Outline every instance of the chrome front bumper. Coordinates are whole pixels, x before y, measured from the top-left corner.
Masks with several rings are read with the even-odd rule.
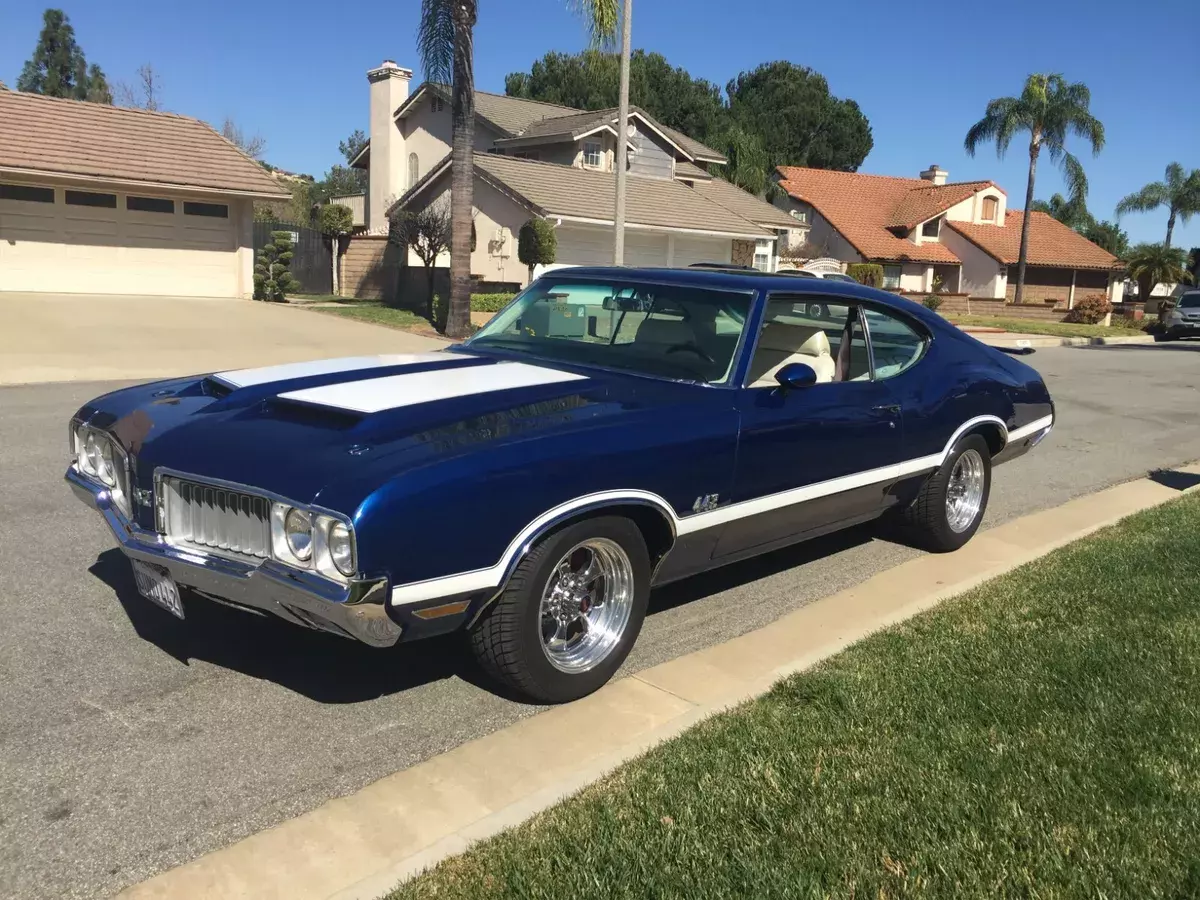
[[[396,644],[403,629],[388,616],[385,606],[389,594],[386,579],[358,580],[342,586],[309,572],[297,571],[272,560],[255,563],[221,557],[168,543],[161,535],[128,521],[113,505],[107,488],[80,473],[74,464],[66,472],[65,479],[80,500],[101,513],[126,557],[165,568],[177,583],[233,606],[274,614],[293,623],[346,636],[380,648]]]

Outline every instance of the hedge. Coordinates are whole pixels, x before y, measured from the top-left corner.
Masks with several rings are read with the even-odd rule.
[[[511,301],[515,295],[510,293],[489,293],[485,294],[471,294],[470,301],[470,307],[472,311],[494,313],[499,311]]]

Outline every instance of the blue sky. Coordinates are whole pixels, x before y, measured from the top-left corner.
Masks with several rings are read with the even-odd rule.
[[[1109,0],[988,3],[904,4],[862,0],[854,4],[802,4],[789,0],[759,0],[754,4],[634,0],[633,46],[662,53],[671,63],[719,84],[765,60],[787,59],[825,74],[835,95],[856,99],[872,123],[875,146],[861,171],[912,176],[933,162],[948,170],[951,180],[993,179],[1006,189],[1014,206],[1023,204],[1027,156],[1016,143],[1002,162],[989,145],[972,160],[962,151],[962,137],[992,97],[1015,94],[1032,71],[1057,71],[1091,86],[1094,112],[1106,126],[1108,145],[1096,159],[1076,142],[1090,178],[1089,208],[1100,217],[1111,217],[1118,198],[1161,176],[1169,160],[1200,168],[1199,55],[1171,37],[1195,32],[1195,0],[1145,0],[1134,7]],[[226,115],[268,139],[266,158],[277,166],[318,175],[340,159],[336,144],[357,127],[366,128],[368,98],[365,71],[386,57],[418,70],[414,38],[420,0],[373,4],[294,0],[285,4],[221,0],[148,4],[121,0],[63,0],[87,59],[102,66],[112,82],[131,78],[139,65],[149,61],[161,75],[168,109],[219,124]],[[504,74],[527,67],[548,50],[577,51],[587,38],[565,0],[481,1],[476,37],[476,78],[479,89],[503,92]],[[0,0],[0,79],[12,86],[36,42],[45,1]],[[1122,223],[1133,240],[1162,240],[1166,212],[1128,216]],[[1059,174],[1042,159],[1036,193],[1042,200],[1063,187]],[[1176,245],[1200,245],[1200,218],[1175,231]],[[1143,27],[1162,34],[1160,41],[1139,40]]]

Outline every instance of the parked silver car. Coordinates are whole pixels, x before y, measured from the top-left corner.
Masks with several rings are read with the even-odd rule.
[[[1200,336],[1200,290],[1192,290],[1184,293],[1169,311],[1164,313],[1162,320],[1163,330],[1162,339],[1169,340],[1185,337],[1193,337]]]

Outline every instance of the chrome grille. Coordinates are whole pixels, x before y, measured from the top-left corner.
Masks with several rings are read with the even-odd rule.
[[[247,557],[268,558],[270,545],[270,501],[264,497],[197,482],[167,476],[162,482],[165,493],[165,519],[167,536],[173,541]]]

